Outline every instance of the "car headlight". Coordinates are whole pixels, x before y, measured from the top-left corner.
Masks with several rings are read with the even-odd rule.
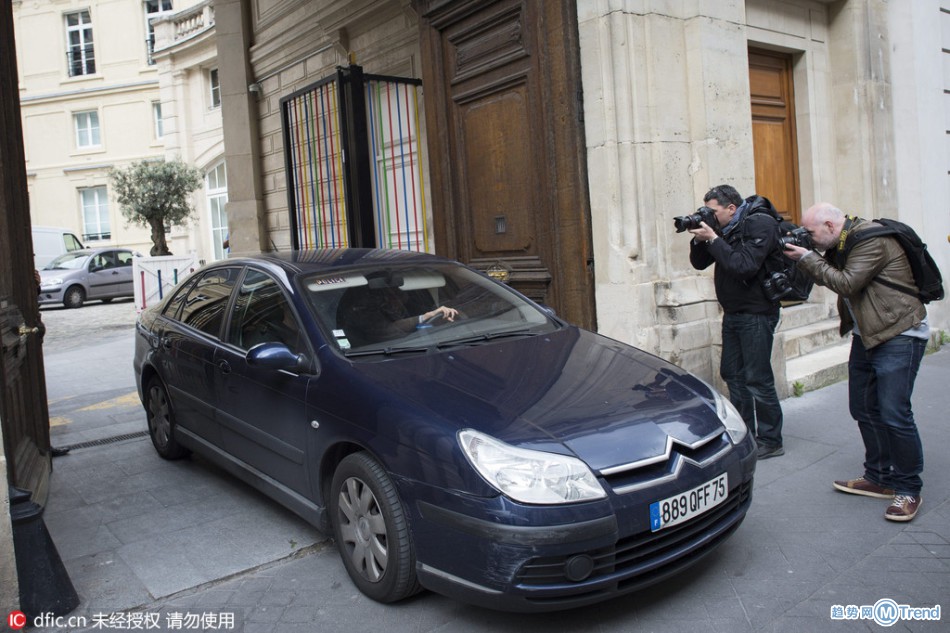
[[[574,457],[514,447],[489,436],[470,429],[464,429],[458,433],[458,440],[465,456],[482,477],[490,484],[511,499],[528,504],[564,504],[604,498],[606,493],[586,464]]]
[[[748,428],[741,416],[731,402],[724,396],[711,386],[706,384],[712,394],[712,403],[719,418],[723,423],[730,438],[734,445],[737,445],[743,441],[748,432]]]
[[[57,288],[63,285],[63,281],[61,278],[45,278],[41,280],[40,289],[43,290],[49,290]]]

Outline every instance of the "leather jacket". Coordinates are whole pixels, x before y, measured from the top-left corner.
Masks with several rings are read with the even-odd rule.
[[[899,242],[894,237],[882,236],[861,241],[852,248],[843,267],[839,269],[836,261],[837,249],[831,249],[822,257],[812,254],[802,258],[797,264],[820,285],[827,287],[838,295],[838,310],[841,321],[840,332],[843,336],[853,329],[852,312],[857,323],[864,347],[870,349],[920,324],[927,314],[924,304],[915,297],[880,283],[872,283],[878,278],[912,288],[915,284],[910,265]],[[857,217],[848,229],[855,233],[874,226],[871,222]],[[845,302],[845,297],[850,304],[850,312]]]

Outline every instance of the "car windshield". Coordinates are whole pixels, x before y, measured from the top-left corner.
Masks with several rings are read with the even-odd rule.
[[[550,316],[505,287],[476,272],[460,266],[437,265],[368,268],[307,277],[301,280],[316,318],[348,357],[417,352],[480,344],[503,337],[532,336],[553,331],[560,326]],[[440,308],[445,308],[437,315],[432,314]]]
[[[74,252],[64,253],[52,260],[45,268],[45,270],[75,270],[83,268],[89,260],[90,255],[87,253]]]

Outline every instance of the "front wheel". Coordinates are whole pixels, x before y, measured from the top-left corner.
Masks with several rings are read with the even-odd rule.
[[[163,459],[176,460],[188,455],[189,451],[175,440],[174,434],[175,422],[170,400],[167,391],[161,381],[157,378],[152,378],[147,387],[145,403],[149,435],[156,450]]]
[[[416,593],[419,589],[415,572],[415,560],[408,523],[394,485],[382,467],[365,452],[348,455],[337,468],[331,485],[330,506],[334,536],[348,574],[361,592],[374,600],[385,603],[395,602]]]
[[[81,286],[73,286],[68,288],[64,296],[64,305],[68,308],[80,308],[84,304],[85,298],[85,292]]]

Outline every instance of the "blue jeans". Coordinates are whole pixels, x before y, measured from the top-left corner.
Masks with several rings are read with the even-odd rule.
[[[774,332],[779,320],[779,315],[739,314],[724,314],[722,324],[722,354],[719,374],[727,384],[731,401],[760,445],[776,447],[783,445],[782,433],[783,415],[776,390],[771,362],[771,355]]]
[[[923,456],[922,445],[911,407],[911,397],[916,377],[926,346],[926,340],[900,335],[869,350],[865,349],[860,336],[853,336],[849,364],[849,402],[851,414],[857,422],[865,447],[865,478],[878,485],[894,489],[896,494],[919,495],[922,485]]]

